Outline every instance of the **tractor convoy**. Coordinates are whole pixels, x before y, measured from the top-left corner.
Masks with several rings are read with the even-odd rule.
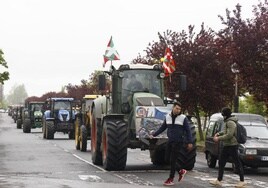
[[[75,148],[86,153],[89,142],[93,165],[103,165],[103,168],[109,171],[116,171],[125,169],[127,162],[128,149],[132,149],[149,150],[151,161],[154,165],[164,165],[169,163],[166,160],[166,144],[168,140],[166,131],[151,140],[148,135],[153,131],[157,130],[162,124],[167,113],[170,113],[172,109],[171,100],[165,97],[164,86],[164,82],[165,74],[161,65],[127,64],[123,64],[117,69],[111,65],[110,71],[104,71],[99,76],[99,95],[88,94],[84,96],[82,100],[78,102],[71,98],[60,98],[52,97],[43,102],[30,101],[26,102],[24,106],[16,106],[13,117],[18,129],[22,128],[24,133],[30,133],[32,128],[42,128],[43,139],[54,139],[55,132],[61,132],[68,135],[70,139],[75,139]],[[196,157],[196,135],[195,128],[189,117],[189,123],[194,143],[193,149],[189,151],[185,148],[181,149],[178,159],[185,169],[190,170],[194,168]],[[185,83],[182,83],[185,78],[184,76],[180,85],[185,88]]]

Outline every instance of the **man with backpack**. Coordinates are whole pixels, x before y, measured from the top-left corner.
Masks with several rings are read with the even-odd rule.
[[[237,168],[240,178],[240,182],[237,183],[235,187],[239,188],[243,187],[247,184],[244,181],[244,171],[238,155],[238,143],[235,135],[236,133],[236,123],[238,120],[236,117],[231,115],[232,113],[230,108],[226,107],[224,107],[221,112],[224,119],[224,128],[222,132],[216,133],[213,139],[216,142],[222,141],[223,142],[223,146],[220,152],[219,161],[219,165],[218,178],[215,180],[210,181],[210,184],[217,186],[221,186],[224,172],[224,169],[228,158],[231,157]]]

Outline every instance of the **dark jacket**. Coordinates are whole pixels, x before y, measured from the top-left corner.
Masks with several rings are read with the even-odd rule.
[[[163,123],[159,129],[152,135],[155,136],[156,136],[160,134],[167,129],[167,134],[169,142],[184,142],[184,131],[186,131],[186,143],[192,143],[192,136],[190,128],[190,125],[188,124],[188,120],[186,116],[182,114],[176,116],[172,114],[167,114]]]

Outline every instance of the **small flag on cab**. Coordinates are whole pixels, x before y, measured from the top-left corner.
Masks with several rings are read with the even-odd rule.
[[[115,48],[114,45],[112,38],[112,35],[110,39],[110,40],[107,46],[107,48],[105,52],[104,59],[103,67],[105,67],[105,65],[107,61],[111,61],[111,65],[112,63],[112,61],[115,60],[120,60],[119,54]]]

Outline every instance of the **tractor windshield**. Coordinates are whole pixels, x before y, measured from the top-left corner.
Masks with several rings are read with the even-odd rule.
[[[41,111],[43,107],[43,104],[34,104],[31,106],[31,110],[34,111]]]
[[[153,93],[159,96],[161,96],[161,81],[159,77],[159,71],[149,69],[143,70],[145,69],[141,70],[128,70],[124,71],[124,76],[122,82],[122,88],[123,86],[122,93],[122,99],[123,103],[128,101],[127,100],[128,96],[129,96],[134,92],[146,92]]]
[[[54,109],[57,110],[64,110],[62,109],[66,110],[70,110],[71,109],[71,105],[70,101],[56,101],[54,105]]]

